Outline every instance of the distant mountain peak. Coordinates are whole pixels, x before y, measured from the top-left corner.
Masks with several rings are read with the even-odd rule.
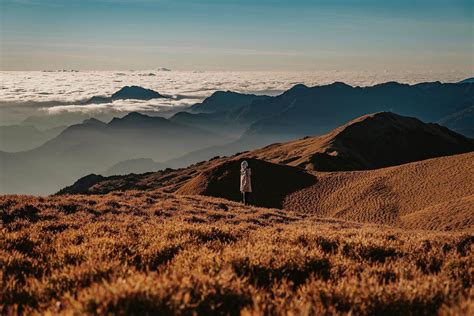
[[[461,84],[466,83],[474,83],[474,77],[469,77],[471,78],[467,78],[463,80],[458,82],[459,83]]]
[[[300,90],[309,89],[309,87],[304,84],[300,84],[302,83],[298,84],[297,84],[292,87],[288,90],[287,89],[287,93],[289,91],[296,91]]]
[[[108,124],[110,126],[131,126],[138,127],[144,124],[154,126],[163,126],[164,123],[169,125],[173,123],[166,119],[162,117],[156,116],[151,116],[141,113],[135,111],[131,112],[120,118],[118,117],[113,118]]]
[[[341,87],[346,88],[344,87],[352,88],[352,86],[343,82],[337,81],[336,82],[332,82],[334,83],[328,85],[328,86],[333,87]]]
[[[122,119],[139,118],[151,118],[150,116],[140,113],[136,111],[132,111],[134,112],[130,112],[123,117]]]
[[[81,123],[83,124],[92,125],[103,125],[107,124],[95,118],[90,118],[85,120]]]
[[[134,85],[132,86],[125,86],[111,95],[110,97],[102,96],[94,96],[85,102],[85,104],[94,104],[109,103],[115,100],[124,100],[128,99],[145,100],[149,100],[157,98],[168,98],[153,90]]]
[[[324,135],[311,137],[289,142],[263,150],[257,153],[257,158],[272,157],[272,162],[284,163],[305,168],[310,170],[331,171],[373,169],[396,165],[429,158],[462,153],[474,150],[474,141],[437,124],[425,123],[415,118],[399,115],[392,112],[378,112],[356,118]]]
[[[161,94],[153,90],[134,85],[132,86],[126,86],[122,88],[116,92],[112,94],[111,98],[114,100],[125,99],[131,99],[148,100],[156,98],[165,98]]]
[[[244,94],[236,92],[230,91],[215,91],[212,95],[208,97],[201,103],[195,104],[189,109],[193,112],[209,113],[214,112],[235,110],[244,106],[247,106],[256,100],[261,100],[269,97],[267,96],[258,95],[250,94]]]

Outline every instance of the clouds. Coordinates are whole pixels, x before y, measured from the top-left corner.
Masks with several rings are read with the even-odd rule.
[[[182,107],[199,102],[217,90],[229,90],[246,93],[277,94],[299,83],[311,86],[341,81],[354,85],[366,86],[393,80],[408,83],[439,80],[447,82],[460,80],[473,75],[468,72],[402,72],[338,71],[298,72],[216,72],[145,70],[143,71],[87,71],[73,72],[69,71],[49,72],[1,72],[2,79],[0,87],[0,108],[4,116],[6,111],[16,111],[16,117],[21,116],[19,112],[24,111],[23,116],[35,114],[34,110],[43,115],[65,112],[95,113],[140,111],[147,112],[160,112],[171,107]],[[156,99],[148,101],[130,100],[119,100],[111,103],[83,105],[84,101],[93,96],[108,96],[126,85],[136,85],[155,90],[162,94],[174,97],[170,99]]]

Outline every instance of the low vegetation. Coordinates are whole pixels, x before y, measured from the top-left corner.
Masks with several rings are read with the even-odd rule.
[[[282,210],[244,207],[236,203],[214,198],[182,196],[157,192],[130,191],[125,193],[111,193],[101,196],[54,196],[48,197],[0,196],[1,235],[0,242],[0,314],[32,314],[36,313],[67,314],[224,314],[237,315],[284,314],[303,315],[326,314],[389,315],[474,314],[474,257],[473,252],[474,236],[472,232],[443,232],[407,230],[302,215]]]

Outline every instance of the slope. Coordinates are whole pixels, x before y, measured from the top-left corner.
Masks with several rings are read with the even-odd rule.
[[[274,144],[247,154],[253,157],[283,164],[302,167],[309,170],[328,171],[356,170],[373,169],[436,157],[474,151],[474,140],[465,137],[439,125],[423,123],[417,119],[403,116],[388,112],[382,112],[359,117],[321,137],[310,137],[281,144]]]
[[[283,204],[284,208],[304,213],[309,213],[355,221],[388,224],[411,228],[436,229],[462,229],[474,227],[474,201],[473,197],[474,191],[474,153],[469,153],[453,156],[436,158],[408,164],[375,170],[349,172],[317,173],[317,183],[287,196]]]

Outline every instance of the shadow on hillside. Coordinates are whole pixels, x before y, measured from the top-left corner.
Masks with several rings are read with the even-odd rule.
[[[252,170],[252,185],[251,204],[262,207],[281,208],[285,197],[294,192],[309,186],[315,184],[317,180],[315,176],[310,174],[299,168],[288,166],[275,164],[260,160],[248,158],[249,165]],[[241,201],[240,184],[240,164],[242,160],[232,160],[208,169],[190,181],[177,191],[177,193],[184,194],[197,194],[224,198],[235,201]]]

